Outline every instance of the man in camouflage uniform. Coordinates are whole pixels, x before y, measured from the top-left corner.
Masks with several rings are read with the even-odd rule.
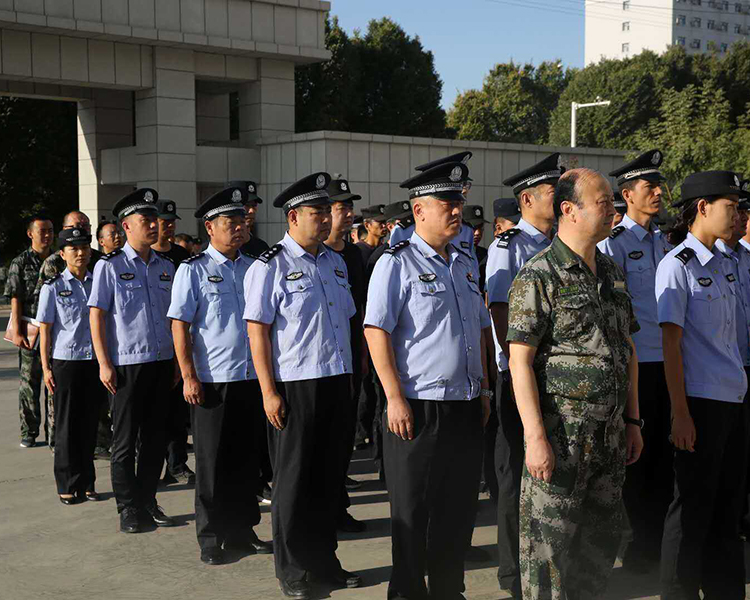
[[[12,341],[19,349],[19,366],[20,374],[19,397],[19,411],[21,427],[21,447],[27,448],[35,446],[41,422],[41,411],[39,399],[42,379],[42,370],[39,349],[31,347],[25,333],[24,320],[36,319],[38,296],[35,291],[42,263],[50,254],[54,238],[53,223],[45,217],[35,216],[28,221],[27,234],[31,241],[31,247],[23,252],[11,262],[4,292],[11,302],[11,321],[16,333]],[[48,442],[51,436],[47,428],[46,435]]]
[[[38,300],[43,284],[47,281],[56,277],[65,270],[66,266],[64,259],[58,252],[52,252],[42,264],[34,294]],[[91,235],[91,227],[89,217],[79,211],[72,211],[64,215],[62,229],[80,229],[85,231],[87,235]],[[46,427],[48,446],[54,447],[55,432],[54,403],[52,395],[48,395],[45,390],[47,415],[45,429]],[[92,248],[88,270],[92,273],[95,265],[102,253]],[[111,421],[107,410],[104,416],[111,430]],[[101,446],[100,441],[102,429],[100,422],[99,437],[97,444],[97,450]],[[107,435],[109,440],[104,447],[108,448],[111,441],[111,432]]]
[[[554,207],[560,229],[551,246],[526,263],[514,280],[509,297],[510,368],[519,411],[524,425],[526,464],[523,474],[520,507],[520,566],[524,599],[585,600],[603,597],[625,525],[622,492],[626,465],[636,461],[642,448],[637,391],[637,359],[630,335],[638,329],[621,269],[608,257],[598,251],[595,245],[609,234],[614,214],[612,187],[601,175],[588,169],[576,169],[563,174],[555,188]]]

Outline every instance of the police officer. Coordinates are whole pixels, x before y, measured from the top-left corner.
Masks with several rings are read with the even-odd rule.
[[[187,445],[189,413],[187,405],[183,400],[181,387],[178,383],[170,392],[166,434],[167,438],[167,446],[166,465],[163,483],[168,484],[180,482],[190,484],[195,483],[195,475],[187,464]],[[171,260],[176,270],[182,262],[190,258],[191,254],[184,248],[173,241],[175,233],[176,221],[181,219],[177,212],[176,202],[161,198],[156,203],[158,226],[158,240],[150,247],[161,255]]]
[[[473,229],[472,247],[473,251],[476,256],[479,267],[480,278],[479,279],[480,289],[484,294],[485,286],[486,263],[488,253],[487,249],[480,245],[483,238],[485,222],[484,217],[484,207],[480,205],[465,205],[462,214],[462,220],[464,224],[469,226]]]
[[[92,340],[99,365],[99,378],[112,395],[113,441],[111,464],[111,476],[122,532],[137,533],[143,525],[171,526],[175,524],[156,504],[156,490],[166,451],[165,433],[169,393],[175,383],[176,372],[171,334],[167,317],[174,274],[173,263],[150,248],[158,239],[157,208],[158,193],[151,188],[140,188],[118,201],[113,210],[126,234],[127,242],[123,249],[107,255],[97,263],[89,302]],[[136,472],[136,443],[138,447],[138,463]]]
[[[42,288],[36,317],[40,324],[40,351],[45,384],[55,403],[56,415],[56,447],[54,459],[54,471],[60,502],[69,505],[86,500],[100,500],[95,490],[94,448],[96,441],[99,408],[105,393],[98,379],[98,368],[92,348],[87,301],[91,291],[92,279],[88,269],[91,252],[91,235],[83,229],[68,229],[61,230],[59,238],[60,255],[67,265],[63,272],[48,280]]]
[[[212,565],[225,563],[225,549],[247,549],[259,554],[272,554],[272,544],[260,541],[252,528],[260,522],[260,513],[257,503],[247,500],[255,495],[258,463],[254,440],[247,440],[247,432],[265,434],[264,428],[245,426],[260,417],[254,406],[261,403],[260,391],[251,361],[246,327],[242,317],[244,309],[244,277],[253,260],[239,250],[245,239],[245,212],[240,188],[230,187],[212,196],[195,211],[194,218],[202,220],[210,241],[207,250],[186,260],[176,273],[168,315],[172,322],[172,331],[183,382],[180,390],[191,412],[196,463],[196,489],[195,494],[196,532],[203,562]]]
[[[331,230],[324,244],[329,248],[339,254],[346,264],[348,279],[356,310],[355,314],[350,321],[354,395],[352,399],[351,423],[346,433],[349,439],[344,469],[348,470],[354,447],[357,424],[360,411],[359,393],[369,357],[365,350],[362,324],[366,292],[364,267],[360,250],[345,239],[353,218],[355,201],[361,200],[361,196],[353,193],[347,180],[339,178],[330,182],[328,189],[331,202]],[[351,504],[347,491],[357,489],[361,486],[360,482],[347,476],[341,486],[341,500],[342,504],[337,517],[337,526],[340,531],[353,532],[362,532],[365,528],[365,524],[355,519],[347,510]],[[363,419],[368,419],[366,414]]]
[[[384,241],[388,233],[384,214],[385,204],[378,204],[366,207],[362,209],[362,221],[367,231],[367,235],[356,244],[362,254],[363,262],[366,266],[372,254]]]
[[[529,260],[515,277],[509,296],[508,341],[511,347],[510,364],[516,401],[523,424],[526,446],[520,505],[520,563],[524,599],[603,598],[625,527],[621,494],[626,464],[637,461],[642,445],[637,390],[637,359],[630,335],[638,329],[621,269],[595,246],[610,233],[614,212],[611,186],[601,174],[589,169],[574,169],[561,176],[554,191],[554,207],[560,228],[550,247]]]
[[[245,220],[248,239],[243,245],[240,250],[245,254],[256,258],[269,249],[268,243],[254,235],[253,229],[257,215],[258,205],[263,203],[263,199],[258,194],[258,183],[248,180],[236,180],[228,182],[227,187],[237,187],[242,191],[244,208],[246,212],[246,216]]]
[[[489,414],[489,387],[483,356],[483,329],[490,326],[489,317],[477,284],[471,255],[450,243],[462,228],[463,186],[469,172],[464,163],[443,163],[401,183],[412,199],[416,228],[410,239],[391,247],[376,264],[368,294],[365,332],[372,357],[388,401],[384,419],[384,457],[391,507],[393,568],[388,590],[388,598],[427,598],[424,575],[429,577],[429,598],[457,599],[464,590],[464,555],[470,544],[479,487],[482,446],[482,428]]]
[[[391,203],[385,206],[383,210],[383,214],[389,238],[389,241],[380,245],[371,255],[366,265],[368,278],[368,283],[375,265],[384,252],[391,246],[390,239],[396,231],[405,230],[414,225],[410,202],[406,200]],[[402,231],[399,235],[404,235]]]
[[[352,361],[349,319],[356,313],[344,260],[323,244],[331,232],[331,204],[327,188],[331,181],[330,174],[321,172],[307,176],[285,189],[274,201],[274,207],[284,209],[289,230],[282,240],[259,258],[248,271],[245,280],[245,313],[253,361],[261,388],[266,415],[274,430],[269,436],[274,474],[272,508],[276,573],[283,594],[288,597],[307,598],[311,595],[308,577],[339,587],[359,587],[360,576],[344,571],[336,556],[336,520],[349,440],[344,433],[351,420]]]
[[[518,511],[524,450],[523,429],[515,402],[511,395],[510,376],[508,369],[508,346],[506,340],[508,324],[508,294],[515,276],[528,260],[550,245],[553,227],[556,220],[553,207],[554,187],[563,171],[559,153],[554,153],[538,163],[504,180],[502,184],[512,188],[521,216],[518,225],[504,232],[490,246],[487,264],[487,298],[493,322],[497,366],[500,372],[497,380],[496,399],[498,426],[495,448],[495,466],[498,485],[498,549],[499,559],[498,578],[500,587],[520,597],[520,582],[518,549],[519,539]]]
[[[659,560],[664,519],[673,494],[672,451],[668,439],[670,428],[670,413],[664,368],[660,329],[657,318],[656,299],[654,295],[656,268],[672,247],[653,222],[661,210],[664,176],[658,171],[664,157],[660,150],[651,150],[609,173],[616,181],[627,210],[619,226],[614,227],[610,236],[598,244],[599,250],[612,258],[623,271],[640,330],[633,335],[639,363],[639,392],[640,414],[647,426],[644,430],[644,450],[639,460],[627,468],[623,498],[633,532],[633,538],[623,558],[623,567],[636,572],[644,572]]]
[[[500,198],[493,201],[494,226],[493,237],[496,238],[501,234],[517,225],[521,217],[520,210],[516,198]]]
[[[745,597],[744,547],[738,529],[744,503],[744,482],[746,475],[746,426],[743,403],[747,389],[747,379],[738,345],[736,324],[738,285],[735,277],[723,269],[727,261],[716,247],[717,239],[731,236],[737,215],[737,204],[741,193],[739,177],[729,171],[709,171],[689,175],[682,184],[680,201],[674,204],[682,211],[668,238],[675,247],[658,265],[656,277],[657,316],[661,326],[665,369],[672,411],[671,441],[674,446],[675,496],[666,515],[661,558],[661,597],[667,600],[699,597],[701,588],[706,598],[740,599]]]

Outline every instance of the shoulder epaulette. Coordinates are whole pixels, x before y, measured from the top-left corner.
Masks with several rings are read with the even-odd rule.
[[[114,257],[122,253],[122,249],[117,249],[112,252],[105,254],[101,257],[101,260],[109,260]]]
[[[201,252],[188,258],[183,261],[182,260],[183,264],[188,264],[204,256],[206,252]]]
[[[612,239],[614,239],[624,231],[626,230],[626,227],[622,226],[618,226],[614,228],[609,236]]]
[[[674,256],[678,259],[685,265],[694,257],[696,256],[696,252],[692,249],[688,247],[686,247]]]
[[[410,245],[410,240],[404,240],[388,248],[383,252],[392,255],[402,250]]]
[[[267,263],[276,256],[280,253],[283,248],[282,244],[276,244],[268,250],[262,253],[257,259],[263,262]]]
[[[46,285],[51,284],[55,281],[61,277],[61,274],[58,274],[52,277],[46,278],[43,280],[43,284]]]
[[[166,260],[167,260],[173,264],[174,264],[174,260],[169,256],[161,251],[155,250],[156,254],[160,256],[162,258]]]
[[[521,230],[516,228],[512,228],[502,233],[497,239],[498,240],[497,247],[500,248],[508,248],[510,241],[513,237],[521,232]]]

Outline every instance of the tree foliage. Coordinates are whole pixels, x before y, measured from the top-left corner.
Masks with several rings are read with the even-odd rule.
[[[0,97],[0,212],[4,216],[0,220],[0,264],[5,264],[29,244],[24,221],[34,213],[42,212],[50,216],[58,229],[63,215],[78,204],[77,195],[76,105],[72,103],[10,97]]]
[[[533,64],[517,65],[513,62],[497,64],[486,77],[481,90],[470,90],[458,96],[447,116],[447,126],[455,132],[458,139],[539,144],[546,142],[550,116],[560,95],[566,88],[574,72],[563,68],[559,61],[542,62],[537,68]]]
[[[326,47],[333,53],[329,62],[296,68],[296,111],[297,131],[301,132],[325,129],[396,135],[438,137],[445,135],[445,114],[440,106],[442,83],[435,69],[433,54],[424,49],[418,37],[409,37],[398,24],[387,18],[369,21],[366,33],[355,31],[353,36],[348,36],[335,17],[326,24]]]

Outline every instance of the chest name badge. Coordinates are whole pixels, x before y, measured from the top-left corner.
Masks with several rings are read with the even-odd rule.
[[[160,275],[160,281],[171,281],[172,279],[172,278],[169,274],[165,272]]]
[[[729,282],[735,282],[736,280],[735,276],[733,274],[730,274],[726,275],[726,277]]]
[[[70,290],[61,290],[58,295],[62,297],[68,297],[72,295],[72,291]]]
[[[572,286],[569,286],[560,288],[559,292],[559,296],[569,295],[578,293],[580,290],[580,286],[576,285]]]
[[[303,276],[303,272],[293,272],[286,276],[286,280],[291,281],[295,281],[299,279]]]
[[[427,274],[423,274],[419,276],[420,281],[425,282],[430,282],[434,281],[437,277],[436,274],[429,273]]]
[[[629,253],[628,255],[630,259],[636,260],[640,259],[643,255],[644,254],[642,251],[638,250],[639,251],[634,251]]]
[[[132,273],[124,273],[120,274],[120,279],[127,281],[133,280],[136,276]]]
[[[712,279],[707,277],[701,277],[703,278],[698,278],[698,282],[701,286],[706,287],[710,286],[712,283]]]
[[[460,242],[461,247],[465,249],[469,249],[470,247],[470,246],[469,242],[463,241]]]
[[[615,290],[624,291],[626,290],[626,285],[624,281],[614,281],[613,283],[613,287]]]
[[[224,278],[220,276],[209,276],[208,279],[209,282],[215,283],[219,283],[224,281]]]
[[[345,278],[346,276],[344,272],[338,269],[335,269],[334,271],[337,276],[341,278]]]

